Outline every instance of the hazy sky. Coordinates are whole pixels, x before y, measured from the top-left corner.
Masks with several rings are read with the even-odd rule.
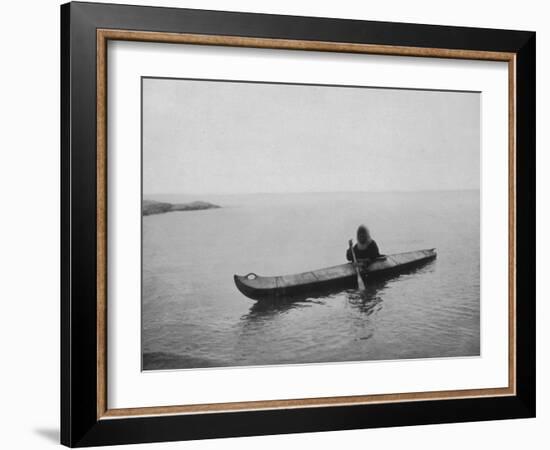
[[[480,189],[480,94],[476,93],[359,88],[157,79],[143,79],[143,194],[177,193],[186,194],[370,191],[392,191],[466,189]]]

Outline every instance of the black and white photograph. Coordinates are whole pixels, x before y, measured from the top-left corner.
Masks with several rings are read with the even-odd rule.
[[[142,77],[142,370],[159,370],[465,357],[480,356],[480,92],[256,82],[252,81]]]

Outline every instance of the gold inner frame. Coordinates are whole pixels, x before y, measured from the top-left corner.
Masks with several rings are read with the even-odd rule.
[[[97,222],[97,419],[111,419],[119,417],[229,412],[236,411],[336,406],[428,400],[439,400],[481,397],[512,396],[516,394],[516,162],[515,134],[516,126],[516,53],[436,48],[429,48],[350,43],[257,38],[231,36],[166,33],[108,29],[97,29],[97,38]],[[509,86],[509,131],[509,164],[508,196],[509,216],[508,245],[509,249],[509,281],[508,294],[509,317],[508,386],[499,388],[398,393],[388,394],[328,397],[201,404],[109,409],[107,402],[107,228],[107,44],[109,40],[191,44],[276,49],[370,54],[498,61],[508,62]]]

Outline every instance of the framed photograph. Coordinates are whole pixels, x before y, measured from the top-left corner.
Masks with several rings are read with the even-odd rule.
[[[61,7],[61,168],[62,236],[61,361],[61,441],[68,447],[535,417],[535,32],[531,32],[71,2]]]

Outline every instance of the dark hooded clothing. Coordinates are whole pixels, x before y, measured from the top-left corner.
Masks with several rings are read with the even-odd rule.
[[[381,256],[377,245],[375,241],[371,239],[371,241],[365,249],[361,250],[356,243],[353,248],[355,255],[358,260],[368,259],[372,261],[373,260]],[[350,249],[348,248],[346,255],[347,261],[353,261],[353,257]]]

